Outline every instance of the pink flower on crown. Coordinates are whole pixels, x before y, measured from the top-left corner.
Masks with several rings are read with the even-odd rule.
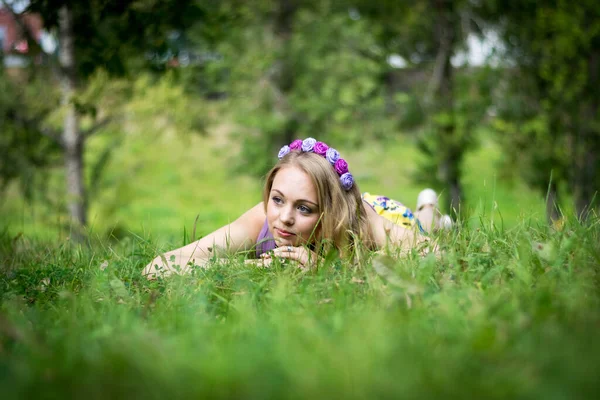
[[[342,185],[342,187],[346,190],[350,190],[353,186],[354,180],[352,174],[348,172],[346,172],[340,176],[340,181]]]
[[[314,146],[313,151],[317,154],[321,156],[325,157],[328,149],[329,149],[328,145],[322,142],[318,141],[317,141]]]
[[[302,147],[302,140],[298,139],[295,139],[289,146],[291,151],[292,150],[300,150]]]
[[[340,176],[348,172],[348,165],[346,161],[342,158],[340,158],[335,162],[334,167],[334,168],[336,171]]]
[[[314,147],[317,141],[314,138],[310,137],[305,139],[304,139],[302,143],[302,151],[307,152],[313,152]]]
[[[338,151],[333,148],[330,147],[326,152],[326,158],[332,165],[336,165],[335,164],[340,157],[340,155]]]

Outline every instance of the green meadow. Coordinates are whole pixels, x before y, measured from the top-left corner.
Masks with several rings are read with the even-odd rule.
[[[64,228],[66,216],[60,208],[60,171],[50,173],[46,200],[40,196],[28,204],[13,186],[0,206],[4,230],[0,236],[0,387],[2,398],[264,398],[524,398],[565,399],[594,398],[600,391],[600,343],[597,338],[600,327],[600,225],[596,216],[583,226],[567,213],[562,224],[549,228],[545,221],[543,195],[530,190],[520,181],[502,182],[497,164],[502,155],[492,141],[484,141],[468,156],[463,167],[467,202],[463,210],[464,222],[452,231],[438,236],[440,255],[397,257],[391,249],[385,254],[364,254],[358,263],[328,257],[318,269],[306,272],[285,264],[263,269],[245,266],[242,257],[214,261],[210,268],[157,281],[147,281],[139,273],[158,251],[187,243],[232,220],[261,199],[261,180],[232,172],[237,149],[229,126],[213,123],[204,135],[179,135],[131,130],[118,144],[97,183],[89,215],[89,242],[82,246],[71,243]],[[342,149],[362,190],[384,194],[413,206],[423,186],[412,179],[420,156],[409,138],[398,134],[398,138],[359,149]],[[91,140],[86,160],[92,164],[108,141],[100,136]]]

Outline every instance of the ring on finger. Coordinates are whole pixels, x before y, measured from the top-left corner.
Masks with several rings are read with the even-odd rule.
[[[289,253],[293,252],[293,250],[292,246],[287,246],[287,250]]]

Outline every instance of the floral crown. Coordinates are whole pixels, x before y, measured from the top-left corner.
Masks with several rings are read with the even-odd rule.
[[[279,151],[278,158],[281,159],[286,155],[292,151],[311,152],[319,155],[325,158],[331,164],[338,175],[342,186],[345,190],[349,190],[353,187],[354,179],[352,175],[348,170],[348,164],[340,155],[338,151],[324,143],[316,140],[316,139],[310,137],[303,140],[297,139],[288,145],[284,145]]]

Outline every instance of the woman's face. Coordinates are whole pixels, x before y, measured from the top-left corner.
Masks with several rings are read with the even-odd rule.
[[[286,166],[278,171],[273,181],[266,209],[268,226],[278,246],[297,246],[311,242],[317,237],[318,232],[316,228],[320,217],[319,207],[316,189],[308,175],[296,166]]]

